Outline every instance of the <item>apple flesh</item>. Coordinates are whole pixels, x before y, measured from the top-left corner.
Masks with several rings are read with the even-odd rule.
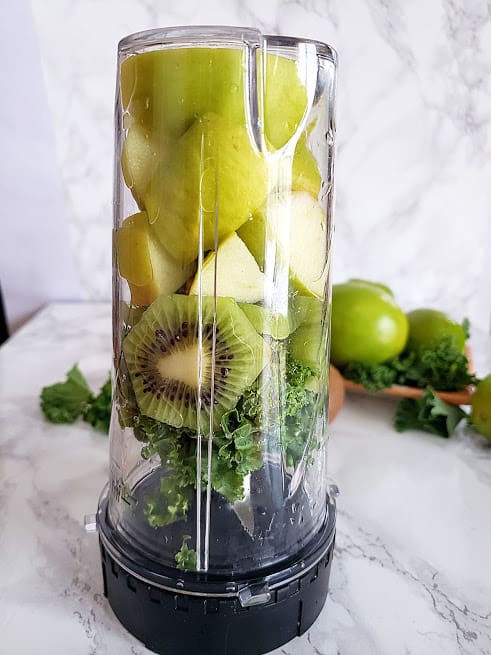
[[[310,194],[313,198],[317,199],[319,195],[321,187],[321,178],[317,161],[315,157],[309,149],[307,143],[305,133],[300,138],[296,147],[292,167],[292,191],[305,191]]]
[[[231,121],[246,126],[246,91],[250,82],[246,79],[247,63],[247,53],[245,49],[219,48],[179,48],[157,50],[130,56],[121,63],[120,74],[121,98],[124,111],[128,111],[141,125],[151,132],[163,132],[177,138],[187,130],[196,118],[210,112],[214,112]],[[296,60],[270,53],[264,56],[260,50],[257,55],[258,93],[264,88],[264,98],[257,103],[264,108],[264,128],[266,140],[275,148],[283,147],[295,134],[307,110],[307,92],[299,71]],[[261,79],[264,70],[265,84]]]
[[[237,231],[239,235],[254,256],[259,266],[264,270],[266,266],[265,257],[266,249],[274,248],[278,256],[288,263],[292,289],[303,295],[323,298],[327,279],[328,249],[327,216],[314,198],[304,191],[284,195],[277,201],[271,200]]]
[[[321,369],[321,360],[327,356],[327,350],[325,346],[325,339],[326,331],[323,325],[324,303],[316,298],[297,296],[291,300],[291,314],[299,325],[289,338],[289,351],[294,358],[310,367],[315,373],[319,373]]]
[[[117,260],[120,274],[127,280],[131,293],[131,301],[133,305],[149,306],[160,294],[170,294],[179,289],[192,274],[194,269],[194,264],[183,265],[168,255],[151,231],[146,213],[140,212],[125,219],[116,233]]]
[[[278,314],[274,313],[271,309],[257,305],[251,304],[239,303],[239,305],[248,319],[259,334],[271,336],[273,339],[282,340],[286,339],[292,333],[293,325],[289,315]]]
[[[262,299],[264,294],[264,276],[253,257],[239,237],[234,232],[220,244],[216,252],[212,251],[203,262],[202,270],[197,272],[190,289],[190,295],[198,295],[200,288],[203,295],[212,296],[233,297],[236,301],[244,303],[255,303]]]
[[[214,248],[215,235],[219,241],[242,225],[265,200],[267,192],[267,167],[265,158],[256,151],[250,141],[248,132],[243,126],[230,123],[216,114],[208,114],[194,122],[190,128],[175,144],[169,157],[158,168],[150,183],[145,199],[145,206],[154,232],[164,247],[178,260],[187,263],[197,258],[200,245],[200,222],[202,227],[202,246],[204,251]]]
[[[136,123],[129,126],[123,146],[121,156],[122,173],[126,184],[132,193],[139,208],[144,210],[144,199],[150,182],[160,161],[164,159],[169,150],[168,139],[162,136],[158,137],[152,136],[140,125]]]

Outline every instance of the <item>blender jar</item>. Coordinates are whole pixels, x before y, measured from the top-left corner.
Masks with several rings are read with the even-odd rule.
[[[332,222],[335,52],[325,44],[237,28],[197,27],[155,30],[126,37],[119,43],[116,105],[113,322],[115,391],[110,434],[110,479],[99,504],[98,521],[106,596],[123,624],[153,650],[163,653],[263,653],[307,629],[319,613],[326,595],[334,537],[335,509],[328,493],[326,445],[330,292],[329,270]]]

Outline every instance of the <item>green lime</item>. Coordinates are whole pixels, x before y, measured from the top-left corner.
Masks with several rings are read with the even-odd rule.
[[[377,285],[363,281],[356,280],[334,286],[332,300],[331,343],[331,360],[337,366],[342,366],[349,362],[359,362],[365,364],[377,364],[397,356],[405,347],[408,331],[408,322],[404,313],[395,302],[391,294]]]
[[[423,308],[412,311],[407,314],[409,325],[409,335],[407,345],[407,350],[415,350],[431,348],[439,343],[444,337],[450,337],[454,345],[459,351],[463,352],[465,347],[466,335],[464,328],[444,313],[436,310]]]
[[[354,284],[365,285],[370,287],[381,292],[386,293],[393,298],[394,296],[393,291],[386,285],[382,283],[369,281],[357,278],[352,278],[347,282]]]
[[[491,441],[491,374],[480,381],[471,399],[471,404],[472,408],[470,417],[472,423],[480,433],[484,435],[487,439]]]

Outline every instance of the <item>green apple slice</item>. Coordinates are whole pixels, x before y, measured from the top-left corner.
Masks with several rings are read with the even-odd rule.
[[[270,336],[275,339],[280,340],[286,339],[291,333],[294,328],[289,316],[274,313],[269,309],[258,305],[241,303],[239,305],[246,316],[259,334]]]
[[[289,306],[291,319],[295,328],[301,325],[318,325],[322,322],[323,314],[323,301],[313,297],[296,295],[291,298]]]
[[[183,265],[172,258],[164,249],[149,228],[148,216],[143,211],[125,219],[116,233],[116,242],[118,265],[121,276],[127,280],[130,288],[132,304],[144,306],[150,305],[159,295],[172,293],[179,289],[192,274],[194,269],[194,264]]]
[[[300,138],[296,147],[292,167],[292,191],[307,191],[313,198],[318,198],[321,186],[321,178],[317,161],[315,157],[309,149],[307,145],[305,133]]]
[[[248,133],[244,126],[232,124],[215,114],[209,114],[195,121],[191,127],[176,143],[168,159],[159,165],[145,196],[145,205],[152,228],[160,241],[173,257],[187,264],[197,258],[200,245],[200,221],[202,226],[202,246],[205,251],[213,248],[215,243],[215,229],[219,241],[242,225],[266,199],[268,181],[266,160],[254,148],[250,141]]]
[[[321,360],[325,355],[323,347],[323,336],[322,323],[316,324],[302,325],[296,329],[290,337],[289,346],[289,351],[294,359],[310,367],[314,372],[319,373],[321,366]]]
[[[190,289],[190,295],[198,295],[201,283],[202,295],[207,296],[214,296],[216,280],[216,296],[235,298],[237,302],[254,303],[264,298],[264,276],[253,257],[243,242],[236,234],[232,233],[219,246],[216,252],[212,251],[203,262],[202,270],[196,274]]]
[[[325,356],[324,341],[324,322],[323,317],[324,311],[324,302],[316,298],[297,295],[290,300],[290,315],[297,327],[290,337],[289,344],[289,351],[294,358],[307,365],[318,373],[320,369],[320,359]]]
[[[288,263],[292,289],[303,295],[323,298],[327,276],[327,253],[328,240],[326,215],[314,198],[305,192],[297,192],[284,195],[277,201],[271,200],[237,231],[239,235],[254,256],[259,266],[264,270],[266,249],[274,247],[278,257],[284,257]]]
[[[246,78],[248,52],[244,48],[180,48],[155,50],[130,56],[122,62],[120,70],[121,97],[123,109],[131,114],[135,120],[151,132],[163,132],[174,137],[180,137],[198,117],[212,111],[233,122],[245,126],[246,122],[245,101],[249,82]],[[257,55],[258,89],[265,89],[263,102],[259,98],[259,106],[264,106],[264,122],[265,136],[275,149],[283,147],[294,135],[307,111],[307,92],[299,73],[297,61],[272,53],[266,54],[265,63],[260,49]],[[261,79],[264,70],[265,84]]]
[[[264,129],[266,138],[277,149],[283,147],[294,135],[307,111],[307,94],[305,86],[299,76],[297,61],[278,55],[268,54],[266,58],[266,75],[264,99]]]
[[[121,159],[122,172],[126,184],[131,191],[139,208],[144,209],[144,198],[150,182],[157,168],[159,161],[165,157],[169,150],[168,140],[164,137],[152,137],[141,125],[134,123],[129,128],[122,148]]]

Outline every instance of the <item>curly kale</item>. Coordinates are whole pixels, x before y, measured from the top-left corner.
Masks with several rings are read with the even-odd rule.
[[[446,336],[435,346],[429,349],[418,351],[411,363],[407,366],[405,383],[413,386],[424,387],[429,386],[442,391],[452,391],[461,389],[476,382],[475,376],[469,372],[469,362],[465,354],[460,351],[454,344],[450,336]]]
[[[394,425],[397,431],[401,432],[412,429],[421,430],[447,438],[452,434],[457,426],[467,415],[460,407],[448,404],[437,397],[431,388],[427,388],[422,399],[410,399],[406,398],[400,401],[394,419]]]
[[[430,348],[412,351],[381,364],[369,365],[353,362],[346,365],[341,371],[344,377],[364,386],[368,391],[380,391],[395,384],[413,386],[422,388],[430,386],[441,391],[453,391],[462,389],[471,384],[476,384],[476,377],[469,372],[469,362],[466,355],[457,348],[449,336],[444,336],[438,344]]]
[[[110,377],[99,391],[95,397],[76,363],[68,373],[64,382],[45,387],[41,390],[40,402],[42,411],[50,422],[60,424],[73,423],[80,417],[101,431],[107,433],[109,429],[112,403],[111,392],[111,382]]]
[[[262,424],[264,411],[268,411],[277,423],[277,427],[288,467],[296,465],[301,458],[310,436],[312,404],[317,394],[303,387],[307,381],[313,377],[312,369],[290,359],[287,363],[287,375],[282,396],[278,408],[274,389],[257,384],[245,390],[234,409],[225,412],[221,419],[220,429],[213,436],[210,467],[212,488],[232,504],[244,498],[244,479],[248,475],[262,466]],[[188,428],[177,428],[144,416],[136,417],[134,428],[135,436],[143,443],[142,456],[147,459],[158,455],[168,474],[162,478],[160,489],[152,496],[147,497],[146,515],[152,526],[163,526],[186,517],[190,498],[196,488],[197,474],[196,452],[197,448],[197,433]],[[203,439],[203,468],[201,472],[201,483],[203,489],[208,483],[207,456],[207,438]]]
[[[93,394],[84,377],[76,364],[67,372],[66,381],[43,388],[41,392],[41,408],[48,420],[53,423],[73,423],[82,415],[88,404],[93,398]]]
[[[154,527],[162,527],[186,518],[192,491],[191,486],[182,486],[179,479],[174,475],[161,478],[159,492],[148,496],[146,499],[146,506],[144,511],[150,525]]]
[[[180,550],[176,553],[175,558],[176,564],[178,569],[185,571],[195,571],[197,566],[197,559],[196,550],[188,548],[187,542],[191,539],[191,535],[184,535],[183,537],[182,544]]]
[[[392,366],[388,364],[368,365],[357,362],[349,362],[342,370],[343,377],[356,383],[364,386],[368,391],[375,392],[388,388],[395,383],[396,373]]]
[[[87,404],[83,413],[83,419],[97,429],[107,434],[109,432],[112,404],[112,394],[111,379],[109,378],[101,388],[97,396],[92,401]]]

